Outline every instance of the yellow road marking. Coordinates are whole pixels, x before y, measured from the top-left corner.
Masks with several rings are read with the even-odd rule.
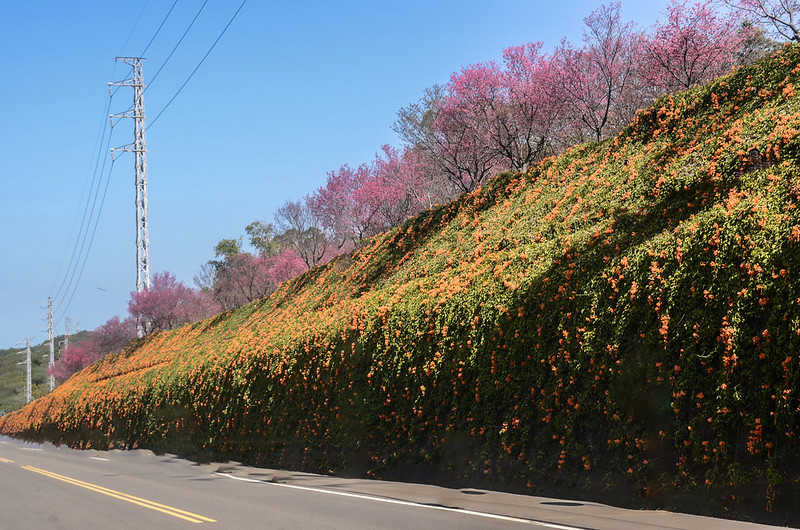
[[[20,466],[24,469],[58,480],[100,493],[163,513],[195,523],[212,522],[218,521],[197,514],[151,501],[82,481],[37,468],[30,466]]]
[[[5,463],[13,463],[13,460],[11,460],[0,457],[0,462]]]

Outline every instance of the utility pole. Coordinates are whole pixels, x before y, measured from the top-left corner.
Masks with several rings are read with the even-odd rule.
[[[65,351],[69,346],[69,337],[70,333],[71,321],[70,317],[66,317],[65,322],[65,329],[64,340],[60,342],[61,348],[60,353],[60,357],[63,357]]]
[[[26,403],[30,403],[32,400],[32,393],[31,362],[31,357],[30,338],[26,338],[26,399]]]
[[[69,338],[71,326],[71,321],[70,317],[66,317],[65,322],[65,337],[63,342],[62,353],[63,355],[64,350],[68,348],[69,346]]]
[[[49,349],[49,361],[48,365],[50,374],[48,378],[49,391],[51,392],[54,390],[55,386],[54,376],[51,374],[54,366],[55,358],[54,329],[53,302],[53,297],[48,297],[48,327]]]
[[[26,353],[26,360],[16,364],[26,364],[26,404],[32,402],[32,392],[31,369],[31,359],[30,338],[26,338],[26,350],[17,353]]]
[[[146,87],[143,82],[142,69],[142,62],[145,58],[135,57],[116,57],[116,61],[121,61],[132,67],[132,77],[118,82],[109,83],[109,86],[125,86],[134,88],[134,105],[132,110],[110,116],[113,127],[115,118],[132,118],[134,122],[134,142],[111,151],[131,152],[135,154],[136,221],[136,251],[137,273],[136,288],[138,293],[150,288],[149,232],[148,223],[147,174],[145,128],[144,92]]]

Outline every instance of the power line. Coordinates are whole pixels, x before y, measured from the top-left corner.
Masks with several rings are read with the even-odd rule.
[[[172,5],[164,17],[145,48],[139,56],[143,58],[145,54],[158,35],[177,4],[178,0],[174,0]],[[139,20],[137,19],[131,31],[123,46],[124,48],[137,25]],[[124,77],[128,77],[134,68],[131,67]],[[148,0],[143,7],[139,15],[140,18],[142,14],[149,0]],[[112,91],[112,96],[121,87],[117,86]],[[122,51],[117,55],[122,57]]]
[[[154,125],[154,124],[177,97],[213,50],[222,37],[233,22],[248,0],[243,0],[239,7],[233,15],[209,49],[188,77],[177,91],[162,109],[150,123],[148,129]]]
[[[145,0],[128,34],[117,55],[118,56],[124,56],[124,51],[131,38],[139,24],[142,17],[150,2],[150,0]],[[141,55],[143,56],[158,35],[177,4],[178,0],[175,0],[148,43]],[[114,75],[116,69],[117,61],[115,61],[111,76],[112,80],[115,76]],[[132,69],[131,67],[124,77],[128,77]],[[116,93],[119,87],[117,87],[112,93]]]
[[[117,52],[117,56],[122,56],[124,51],[134,32],[137,28],[143,14],[149,3],[149,0],[145,0],[145,1],[136,19],[118,53]],[[114,62],[114,67],[112,70],[111,79],[115,78],[115,73],[116,69],[117,61]],[[124,76],[127,77],[128,73]],[[117,91],[113,91],[112,94]]]
[[[108,189],[114,164],[113,159],[110,167],[100,203],[98,208],[97,202],[101,187],[107,159],[104,155],[110,146],[112,131],[108,131],[108,137],[104,146],[103,143],[109,123],[108,118],[112,100],[115,90],[110,90],[107,104],[103,119],[104,125],[98,143],[100,148],[95,159],[94,170],[84,206],[79,229],[74,241],[74,245],[62,280],[52,298],[56,300],[60,299],[56,310],[61,313],[58,322],[63,319],[76,291],[83,274],[94,240]],[[142,57],[157,37],[179,1],[175,0],[172,4],[142,53]],[[123,50],[138,26],[140,20],[150,0],[146,0],[137,17],[123,45]],[[73,224],[73,234],[79,217],[77,213]],[[103,160],[98,179],[98,169],[101,155]],[[91,237],[86,241],[91,227]],[[97,207],[97,214],[95,218],[95,211]]]
[[[109,131],[105,149],[103,149],[103,144],[109,124],[108,115],[113,97],[109,95],[108,101],[104,118],[104,125],[99,145],[100,149],[96,157],[93,174],[88,194],[87,194],[80,226],[66,271],[62,280],[57,290],[52,296],[55,300],[59,298],[65,286],[69,289],[68,278],[74,277],[75,269],[80,259],[80,253],[78,253],[79,243],[82,251],[94,211],[105,165],[105,159],[103,156],[103,169],[100,170],[98,179],[98,169],[100,166],[100,160],[104,150],[107,152],[107,147],[110,142],[111,134]],[[98,186],[95,192],[95,184]]]
[[[56,323],[57,326],[66,315],[66,312],[70,305],[84,272],[85,267],[90,253],[99,223],[100,215],[102,211],[111,178],[111,174],[114,166],[114,160],[112,160],[99,208],[87,249],[81,265],[80,271],[74,284],[72,290],[61,315]],[[108,144],[105,148],[108,149]]]
[[[132,27],[121,48],[119,53],[116,55],[120,56],[123,55],[124,50],[130,40],[130,39],[138,25],[139,22],[146,8],[149,3],[149,0],[146,0],[141,9]]]
[[[178,1],[179,0],[175,0],[167,13],[153,36],[150,40],[145,48],[139,56],[140,57],[144,57],[147,51],[163,27],[172,12]]]
[[[173,48],[172,50],[153,76],[150,79],[148,86],[152,86],[155,80],[171,58],[190,30],[201,13],[208,2],[208,0],[205,0],[185,31]]]
[[[96,148],[98,153],[94,161],[94,170],[92,171],[90,162],[89,172],[92,172],[92,180],[87,179],[82,193],[80,197],[86,197],[86,206],[84,207],[83,218],[81,217],[80,208],[76,209],[70,233],[65,245],[61,261],[58,266],[58,271],[61,271],[65,263],[66,256],[69,255],[69,250],[70,244],[74,235],[77,242],[83,230],[83,226],[88,208],[88,204],[91,199],[91,191],[94,187],[94,183],[97,176],[97,171],[99,164],[99,157],[102,152],[102,147],[108,125],[108,115],[111,103],[111,96],[109,95],[108,103],[103,114],[103,126],[99,128],[96,140]],[[53,298],[56,297],[63,287],[74,257],[75,248],[73,252],[65,272],[65,276],[60,285],[57,284],[59,276],[55,276],[53,284],[50,291]],[[75,233],[79,217],[81,220],[81,225],[77,237]],[[56,292],[56,284],[58,287],[58,292]],[[90,184],[87,189],[86,184]]]
[[[80,231],[76,239],[69,265],[67,271],[59,289],[53,298],[60,299],[57,303],[60,310],[60,305],[73,283],[78,265],[83,255],[92,221],[95,217],[95,211],[97,208],[97,202],[103,178],[103,173],[105,169],[106,160],[104,157],[96,189],[94,187],[94,181],[85,207]],[[98,220],[102,209],[102,206],[97,213]],[[106,149],[110,142],[110,133],[106,145]]]
[[[113,159],[107,175],[105,185],[96,216],[94,214],[97,201],[102,184],[108,157],[102,157],[102,163],[98,183],[87,222],[82,239],[79,234],[80,246],[78,251],[78,241],[76,240],[73,255],[77,252],[77,257],[74,261],[74,266],[71,273],[67,272],[68,279],[66,290],[61,300],[63,301],[72,288],[66,304],[59,304],[57,310],[61,313],[57,323],[63,319],[76,291],[83,274],[93,242],[102,212],[114,165]],[[112,136],[113,124],[112,129],[109,133],[101,152],[108,152]],[[87,247],[87,239],[93,218],[94,225]],[[83,259],[78,273],[78,266],[82,255]]]
[[[62,298],[57,310],[61,313],[56,324],[63,320],[81,281],[97,230],[110,182],[115,160],[113,158],[103,188],[103,179],[107,158],[103,157],[99,180],[97,178],[97,170],[101,154],[108,151],[113,130],[113,122],[111,131],[109,131],[105,146],[99,150],[95,163],[95,169],[83,213],[79,232],[63,279],[53,299]],[[147,128],[155,123],[182,91],[214,49],[245,5],[248,0],[243,0],[240,5],[205,54],[180,87],[151,122]],[[206,0],[201,7],[175,46],[151,80],[155,79],[171,58],[203,10],[208,1]],[[139,57],[143,57],[158,35],[179,1],[175,0]],[[105,115],[108,116],[114,92],[111,90]],[[138,18],[126,41],[126,45],[138,23]],[[101,144],[108,126],[106,122],[101,137]],[[103,191],[98,207],[97,202],[101,186]],[[147,2],[138,16],[141,17]],[[91,225],[91,236],[88,235]],[[95,207],[98,213],[95,217]],[[95,181],[97,186],[95,191]]]

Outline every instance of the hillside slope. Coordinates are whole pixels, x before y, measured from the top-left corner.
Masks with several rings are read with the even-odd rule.
[[[800,48],[790,46],[774,58],[703,87],[657,101],[614,140],[573,149],[520,175],[500,175],[480,190],[409,220],[400,228],[374,238],[363,248],[287,283],[267,299],[182,329],[149,337],[77,374],[53,393],[0,420],[0,432],[93,447],[146,447],[202,458],[233,458],[251,463],[373,476],[429,479],[553,493],[560,490],[635,506],[647,505],[784,522],[799,522],[793,506],[800,487],[800,217],[797,206],[800,195],[800,98],[793,92],[800,66]]]
[[[25,347],[20,347],[0,350],[0,415],[20,408],[26,404],[25,389],[25,365],[17,365],[24,360],[24,354],[17,354]],[[32,345],[31,349],[32,373],[32,394],[35,399],[46,394],[48,390],[47,376],[46,371],[48,362],[47,358],[49,354],[49,344],[45,341],[38,345]],[[69,339],[74,343],[85,340],[88,332],[83,331],[70,335]],[[56,347],[60,349],[64,339],[64,335],[55,338]]]

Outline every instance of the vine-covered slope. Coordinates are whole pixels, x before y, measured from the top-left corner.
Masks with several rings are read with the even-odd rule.
[[[191,326],[151,336],[81,372],[47,396],[0,420],[0,432],[86,446],[147,447],[203,458],[230,457],[258,464],[389,477],[414,477],[435,471],[439,480],[550,492],[571,487],[574,495],[610,496],[623,503],[798,522],[792,509],[800,484],[800,179],[800,99],[793,88],[800,70],[800,47],[789,47],[773,58],[708,85],[658,100],[614,140],[576,147],[521,174],[501,174],[482,189],[427,212],[368,242],[364,248],[284,284],[269,298]]]

